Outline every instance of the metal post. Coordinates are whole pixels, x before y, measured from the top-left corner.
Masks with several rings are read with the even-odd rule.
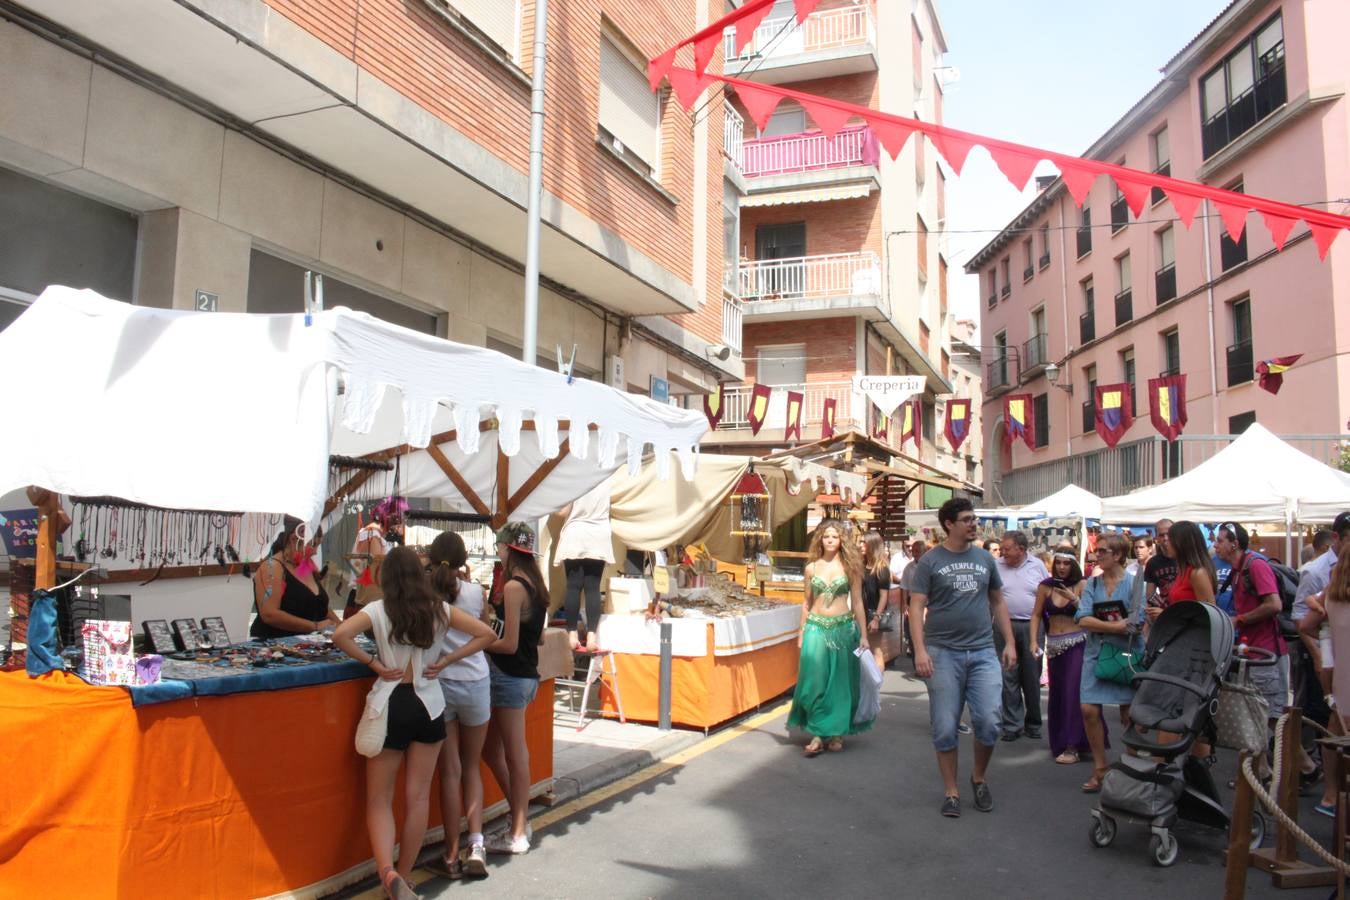
[[[658,729],[665,731],[671,730],[672,655],[672,639],[673,625],[669,621],[660,623],[660,635],[659,644],[660,650],[658,712]]]
[[[536,0],[534,27],[532,85],[531,94],[531,126],[527,210],[526,260],[522,360],[530,365],[537,364],[538,296],[543,154],[547,11],[548,0]]]

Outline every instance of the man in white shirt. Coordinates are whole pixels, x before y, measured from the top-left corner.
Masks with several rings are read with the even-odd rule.
[[[996,564],[1003,583],[1003,597],[1008,610],[1018,662],[1015,668],[1003,670],[1001,740],[1016,741],[1024,732],[1028,738],[1040,739],[1042,730],[1042,718],[1040,700],[1041,653],[1030,644],[1030,622],[1039,583],[1050,576],[1041,560],[1028,554],[1028,541],[1025,533],[1014,531],[1005,534],[1000,542],[1000,556]],[[996,630],[996,643],[1001,645],[1001,639]]]

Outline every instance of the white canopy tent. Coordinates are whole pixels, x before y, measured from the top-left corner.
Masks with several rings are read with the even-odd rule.
[[[1102,520],[1120,524],[1149,523],[1165,518],[1213,522],[1219,521],[1305,523],[1330,522],[1339,512],[1350,509],[1350,477],[1287,444],[1261,425],[1254,424],[1236,440],[1192,471],[1156,486],[1102,501]]]
[[[1076,516],[1088,519],[1099,520],[1102,516],[1102,499],[1093,493],[1071,483],[1054,493],[1028,505],[1019,510],[1019,516],[1023,517],[1037,513],[1045,517],[1065,517]]]
[[[456,511],[525,519],[547,514],[610,476],[624,458],[635,472],[646,452],[653,452],[663,476],[674,451],[686,477],[693,477],[697,443],[708,427],[704,416],[531,366],[499,353],[435,338],[342,308],[306,315],[211,314],[131,306],[88,292],[52,286],[0,336],[0,360],[27,380],[6,393],[2,408],[11,437],[0,445],[0,493],[32,484],[70,495],[109,495],[160,507],[292,514],[313,522],[337,505],[328,488],[329,455],[402,457],[402,494],[443,499]]]

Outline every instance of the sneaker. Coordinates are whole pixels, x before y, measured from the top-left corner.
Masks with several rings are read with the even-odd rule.
[[[1005,742],[1012,742],[1018,740],[1021,736],[1021,731],[1006,730],[1002,732],[1000,739]]]
[[[1027,738],[1034,740],[1040,739],[1042,736],[1042,732],[1041,728],[1028,726],[1025,731],[1025,734]]]
[[[992,795],[986,782],[975,783],[972,778],[971,784],[974,792],[974,805],[977,810],[983,812],[990,812],[993,808],[993,804]]]
[[[960,817],[961,810],[959,797],[951,796],[946,796],[940,808],[941,815],[954,818]]]
[[[1335,817],[1336,812],[1334,804],[1324,804],[1320,803],[1312,807],[1315,813],[1331,818]]]
[[[971,726],[964,722],[958,724],[957,730],[960,735],[968,735],[973,734],[973,730]]]
[[[502,832],[487,839],[485,846],[486,852],[503,854],[520,855],[530,852],[530,839],[528,835],[515,839],[511,837],[509,832]]]
[[[484,843],[479,842],[472,845],[463,863],[463,870],[464,874],[474,877],[482,878],[490,875],[486,866],[486,849]]]

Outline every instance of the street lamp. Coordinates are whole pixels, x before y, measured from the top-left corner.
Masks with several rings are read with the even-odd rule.
[[[1059,384],[1058,381],[1061,371],[1060,366],[1053,362],[1049,362],[1044,369],[1044,374],[1049,383],[1059,388],[1069,394],[1073,393],[1073,384]]]

